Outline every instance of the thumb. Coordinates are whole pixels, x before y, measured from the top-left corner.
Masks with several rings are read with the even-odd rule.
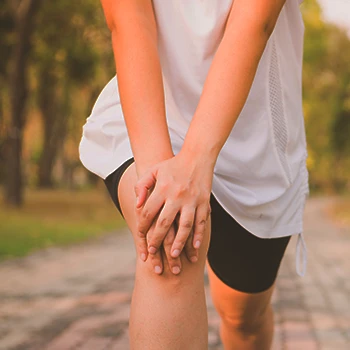
[[[137,183],[134,188],[137,200],[136,201],[136,208],[140,208],[144,203],[146,200],[148,194],[148,190],[152,189],[155,185],[156,181],[156,178],[152,171],[149,171],[142,176]]]

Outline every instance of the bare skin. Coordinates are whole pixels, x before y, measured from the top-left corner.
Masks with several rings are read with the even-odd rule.
[[[163,271],[161,275],[155,274],[151,258],[144,262],[137,258],[135,284],[132,299],[130,321],[130,344],[132,350],[161,350],[166,349],[203,350],[208,348],[207,341],[207,317],[204,290],[204,269],[210,234],[210,220],[209,218],[205,231],[203,242],[199,251],[199,259],[196,264],[190,263],[183,252],[180,256],[183,269],[180,275],[174,275],[165,260]],[[139,241],[136,226],[136,220],[134,187],[138,179],[134,163],[122,175],[118,191],[118,195],[123,213],[127,223],[133,235],[136,247]],[[167,250],[167,241],[163,246]],[[171,248],[172,241],[169,243]]]
[[[203,283],[203,274],[210,233],[210,210],[209,199],[214,166],[219,153],[234,126],[247,98],[262,54],[274,27],[285,0],[235,0],[230,11],[224,35],[211,65],[197,109],[194,115],[180,153],[174,156],[166,123],[161,69],[157,49],[157,31],[151,0],[101,0],[112,36],[121,102],[136,164],[129,167],[120,182],[119,191],[120,203],[129,227],[132,231],[138,255],[135,285],[132,303],[130,323],[131,349],[207,349],[207,324]],[[213,298],[223,321],[222,336],[226,349],[269,349],[272,337],[272,313],[270,299],[273,288],[258,294],[242,293],[223,287],[211,276]]]
[[[271,298],[275,285],[262,292],[253,294],[245,293],[232,289],[222,282],[208,266],[208,270],[211,294],[213,299],[214,304],[221,318],[220,334],[222,343],[224,344],[225,350],[234,350],[238,349],[251,350],[270,350],[273,338],[273,323],[274,325],[273,311],[271,305]]]
[[[151,258],[144,262],[137,258],[135,285],[132,299],[130,321],[130,344],[132,350],[165,349],[204,350],[208,349],[207,338],[207,317],[204,292],[204,282],[203,275],[205,262],[210,236],[210,216],[205,229],[203,243],[199,251],[199,261],[195,264],[191,264],[182,252],[180,256],[183,270],[177,277],[170,270],[169,264],[165,261],[163,274],[159,275],[154,273]],[[222,322],[220,332],[221,338],[226,350],[242,349],[247,350],[268,350],[271,346],[273,335],[273,314],[271,306],[271,298],[275,285],[263,292],[253,294],[237,291],[222,283],[209,268],[209,277],[212,297]],[[118,196],[124,216],[134,238],[135,245],[139,243],[136,225],[136,220],[134,187],[138,179],[134,163],[122,175],[118,191]],[[170,251],[173,240],[164,242],[164,249]]]
[[[151,0],[101,0],[108,26],[111,32],[121,102],[135,160],[137,175],[141,176],[149,169],[156,164],[174,156],[171,145],[166,121],[164,95],[161,68],[157,48],[157,30]],[[144,261],[148,258],[149,250],[144,236],[139,235],[137,247],[140,258]],[[159,252],[150,250],[153,255],[151,259],[155,273],[160,274],[163,268],[163,260]],[[178,274],[182,267],[180,259],[172,258],[170,262],[173,268],[174,273]],[[191,258],[198,255],[198,251],[188,243],[185,248],[187,256]],[[149,135],[157,135],[157,137],[149,137]],[[173,231],[169,229],[171,235]]]

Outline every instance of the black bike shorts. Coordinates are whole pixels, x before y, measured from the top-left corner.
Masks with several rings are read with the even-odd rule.
[[[279,269],[280,264],[291,236],[275,238],[260,238],[254,235],[241,226],[236,220],[223,209],[212,193],[210,200],[211,210],[211,239],[208,252],[208,262],[211,268],[220,280],[232,288],[239,291],[247,293],[256,293],[261,292],[271,287],[275,280]],[[117,190],[120,179],[124,171],[134,162],[133,157],[124,163],[104,180],[113,201],[121,214],[122,214],[117,194]]]

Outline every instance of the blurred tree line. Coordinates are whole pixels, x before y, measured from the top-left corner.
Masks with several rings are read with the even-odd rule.
[[[51,2],[39,0],[0,0],[0,176],[0,183],[4,185],[5,199],[9,205],[20,206],[23,201],[23,185],[43,188],[61,186],[77,186],[94,181],[94,177],[83,170],[78,158],[78,146],[81,135],[81,128],[99,92],[115,72],[110,37],[99,2],[95,0],[63,0]],[[305,39],[303,84],[304,108],[309,152],[308,165],[310,173],[310,184],[313,189],[328,191],[343,191],[349,187],[350,149],[350,40],[345,31],[323,21],[320,7],[315,0],[306,0],[301,7],[306,28]]]
[[[5,186],[5,200],[10,204],[18,206],[23,202],[23,185],[32,184],[41,188],[56,186],[57,182],[72,183],[75,169],[80,166],[78,158],[77,147],[80,139],[82,126],[100,89],[114,74],[114,64],[109,35],[100,5],[96,0],[63,0],[51,2],[39,0],[1,0],[0,15],[0,44],[1,48],[0,93],[0,159],[1,165],[0,180]],[[61,165],[61,176],[55,179],[54,170],[58,161]],[[26,131],[39,121],[40,127],[32,129],[26,139]]]
[[[323,22],[321,10],[316,0],[306,0],[302,5],[304,21],[306,27],[304,49],[303,82],[303,103],[306,126],[309,156],[308,161],[308,167],[310,174],[310,184],[311,188],[328,192],[342,192],[350,189],[350,41],[346,31],[334,25]]]

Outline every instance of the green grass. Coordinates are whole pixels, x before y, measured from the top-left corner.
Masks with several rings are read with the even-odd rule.
[[[0,206],[0,259],[12,257],[23,256],[35,250],[51,246],[62,246],[76,243],[99,236],[106,232],[114,230],[125,225],[123,220],[106,194],[105,189],[80,192],[56,191],[27,191],[25,198],[25,206],[19,210],[6,208],[1,197]]]

